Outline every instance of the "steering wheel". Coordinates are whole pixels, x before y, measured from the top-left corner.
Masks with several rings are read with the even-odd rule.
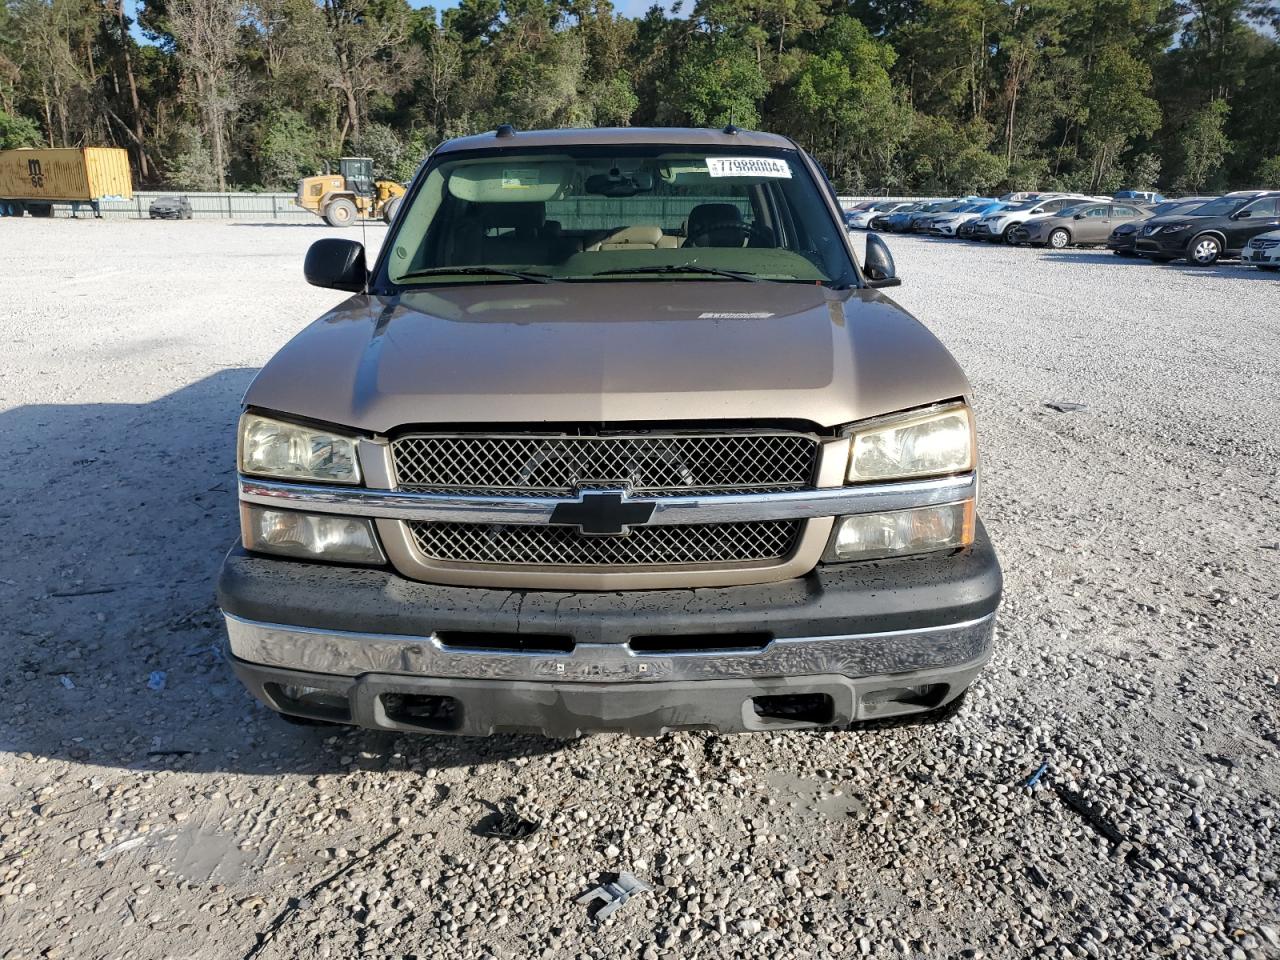
[[[746,241],[757,240],[766,246],[773,246],[774,242],[773,233],[770,229],[740,220],[727,220],[709,225],[696,232],[689,235],[686,242],[686,246],[704,246],[700,240],[721,231],[732,230],[738,233],[741,239]]]

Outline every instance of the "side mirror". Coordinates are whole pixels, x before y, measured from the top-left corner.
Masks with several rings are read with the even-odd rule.
[[[887,246],[878,235],[868,234],[864,259],[864,271],[869,287],[878,288],[897,286],[901,284],[901,279],[897,277],[893,258]]]
[[[304,274],[308,283],[315,286],[353,292],[364,291],[368,277],[368,273],[362,244],[349,239],[327,238],[314,242],[307,252],[304,263]]]
[[[1232,218],[1234,220],[1247,218],[1252,216],[1251,210],[1247,209],[1242,209],[1233,215]]]

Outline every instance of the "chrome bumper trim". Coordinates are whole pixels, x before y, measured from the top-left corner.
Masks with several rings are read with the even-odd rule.
[[[771,493],[645,498],[623,497],[623,502],[639,502],[655,505],[649,524],[698,524],[810,518],[889,511],[958,502],[976,497],[978,476],[973,472],[944,478]],[[239,496],[242,501],[272,507],[393,520],[506,524],[548,524],[557,505],[581,502],[581,498],[478,496],[406,492],[290,483],[239,476]]]
[[[995,635],[995,612],[977,620],[928,628],[863,634],[775,639],[761,649],[669,654],[637,654],[621,643],[578,643],[571,653],[494,651],[461,649],[443,644],[435,635],[422,637],[327,630],[250,621],[224,612],[232,655],[252,664],[349,677],[372,673],[459,679],[596,682],[743,679],[823,675],[838,675],[854,679],[969,664],[988,655]]]

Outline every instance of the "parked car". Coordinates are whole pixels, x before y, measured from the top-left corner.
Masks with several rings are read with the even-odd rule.
[[[185,196],[167,196],[154,199],[149,206],[149,219],[173,219],[188,220],[192,219],[192,210],[189,199]]]
[[[855,204],[847,208],[842,211],[842,217],[847,227],[851,226],[851,221],[859,214],[874,208],[876,201],[872,200],[867,200]]]
[[[888,215],[909,206],[911,202],[903,201],[876,201],[870,207],[845,216],[846,228],[853,229],[868,229],[872,219],[879,215]]]
[[[1253,237],[1280,227],[1280,192],[1242,191],[1224,196],[1194,209],[1187,214],[1173,214],[1153,219],[1144,224],[1135,246],[1136,252],[1157,262],[1167,262],[1185,258],[1189,264],[1208,266],[1222,258],[1239,256],[1247,242]]]
[[[925,201],[912,201],[896,206],[891,210],[882,211],[872,216],[868,224],[869,229],[876,231],[887,231],[890,217],[901,217],[917,210],[925,205]]]
[[[975,224],[971,238],[984,241],[1013,243],[1012,234],[1013,230],[1030,220],[1038,217],[1047,216],[1086,200],[1101,200],[1106,199],[1070,194],[1059,195],[1031,200],[1005,208],[979,218]]]
[[[965,228],[981,217],[1005,208],[1009,205],[997,200],[984,199],[972,203],[954,212],[933,216],[928,223],[928,232],[934,235],[945,236],[966,236]]]
[[[1014,242],[1061,249],[1074,245],[1092,245],[1106,242],[1115,225],[1146,220],[1151,216],[1150,210],[1138,204],[1087,201],[1078,205],[1066,207],[1057,213],[1031,219],[1013,231]]]
[[[1280,270],[1280,230],[1276,230],[1254,236],[1245,246],[1241,255],[1242,261],[1247,264],[1257,266],[1260,270],[1271,271]]]
[[[1121,223],[1114,228],[1106,243],[1107,248],[1122,257],[1136,257],[1135,246],[1144,219]],[[1187,213],[1215,198],[1207,197],[1191,197],[1165,201],[1151,208],[1148,219],[1175,213]]]
[[[524,729],[565,738],[599,730],[651,735],[678,730],[815,730],[883,717],[946,718],[991,656],[1002,581],[997,558],[976,512],[980,466],[969,381],[941,342],[879,289],[900,283],[884,241],[870,236],[863,265],[856,262],[821,167],[788,137],[740,130],[557,129],[519,133],[506,127],[440,144],[423,164],[371,265],[359,241],[331,236],[312,244],[303,267],[308,282],[348,297],[285,344],[260,370],[245,394],[237,454],[241,539],[226,557],[217,586],[231,669],[266,706],[290,716],[403,732],[479,736]],[[594,209],[608,203],[607,229]]]
[[[1129,200],[1152,205],[1164,202],[1166,199],[1163,195],[1155,191],[1126,189],[1115,193],[1112,198],[1115,200]]]
[[[907,223],[906,232],[928,233],[933,219],[943,217],[967,208],[975,202],[984,198],[970,196],[963,198],[959,198],[936,205],[933,210],[919,212],[911,216]]]
[[[936,212],[946,201],[926,201],[914,206],[894,213],[886,218],[884,229],[888,232],[907,232],[912,218],[918,215]]]

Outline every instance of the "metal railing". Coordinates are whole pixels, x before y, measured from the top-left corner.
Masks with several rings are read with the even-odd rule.
[[[150,191],[138,191],[131,200],[103,200],[98,203],[103,218],[122,219],[148,219],[150,202],[162,197],[185,197],[189,201],[194,219],[226,219],[312,221],[316,220],[316,214],[296,206],[294,193]],[[73,216],[73,203],[55,203],[53,216],[68,217]],[[89,203],[83,202],[78,205],[78,216],[92,218],[93,212]]]

